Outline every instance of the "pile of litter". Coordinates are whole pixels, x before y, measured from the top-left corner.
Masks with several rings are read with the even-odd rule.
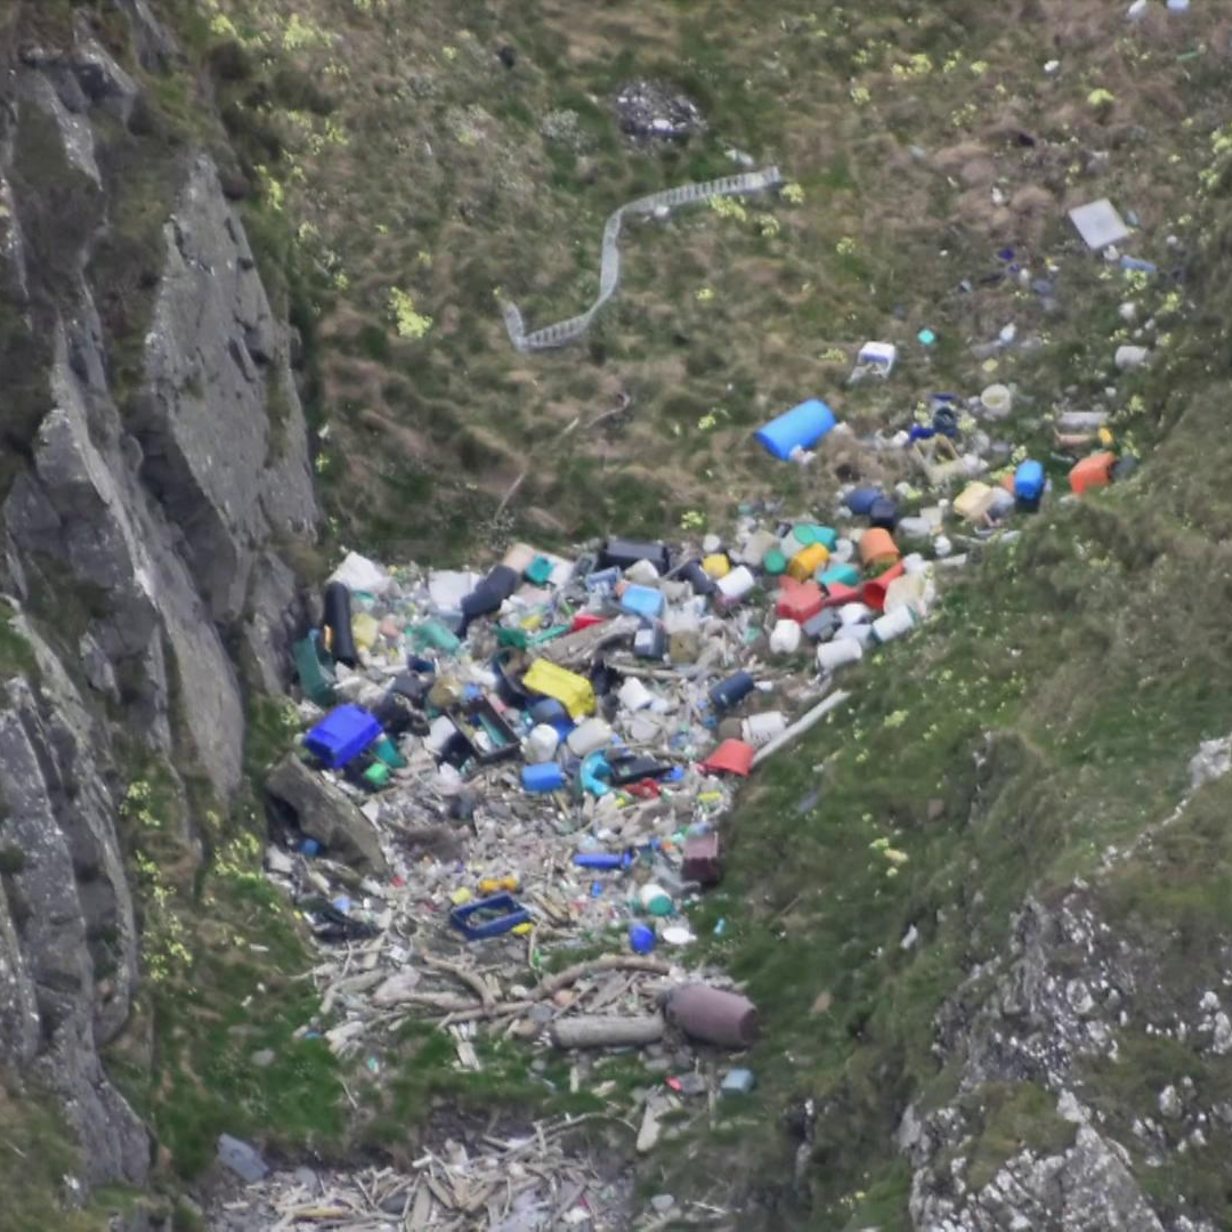
[[[348,1232],[461,1232],[481,1226],[493,1232],[534,1232],[583,1226],[596,1232],[608,1232],[628,1226],[629,1183],[625,1179],[599,1173],[590,1159],[570,1147],[580,1120],[533,1123],[525,1133],[510,1135],[484,1133],[469,1146],[448,1138],[436,1149],[426,1149],[406,1171],[375,1167],[349,1172],[318,1171],[310,1168],[271,1172],[263,1164],[239,1199],[220,1203],[212,1222],[214,1232],[288,1232],[312,1228]]]

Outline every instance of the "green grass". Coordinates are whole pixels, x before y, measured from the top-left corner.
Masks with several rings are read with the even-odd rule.
[[[163,1202],[123,1187],[108,1187],[95,1191],[81,1208],[66,1185],[66,1178],[80,1178],[81,1160],[70,1131],[59,1111],[37,1091],[6,1086],[0,1086],[0,1183],[4,1190],[4,1225],[8,1232],[45,1232],[53,1227],[59,1232],[103,1232],[115,1226],[112,1217],[136,1214],[139,1210],[155,1216],[162,1213]]]

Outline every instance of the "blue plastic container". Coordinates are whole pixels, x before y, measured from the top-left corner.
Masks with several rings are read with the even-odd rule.
[[[856,488],[849,493],[845,499],[846,506],[853,515],[860,516],[867,515],[875,502],[881,499],[883,495],[880,490],[873,488]]]
[[[880,497],[869,507],[868,514],[871,526],[882,528],[892,533],[898,520],[898,511],[896,502],[886,497]]]
[[[630,926],[628,935],[630,947],[635,954],[648,954],[654,950],[656,942],[656,935],[652,928],[642,923],[634,923]]]
[[[1044,469],[1040,462],[1028,459],[1022,462],[1016,470],[1014,480],[1014,493],[1016,498],[1022,505],[1033,508],[1038,505],[1043,493],[1045,485]]]
[[[304,743],[306,748],[328,768],[338,768],[348,763],[381,738],[382,730],[377,719],[358,705],[344,705],[331,712],[307,733]]]
[[[598,852],[581,852],[574,855],[573,862],[574,866],[595,870],[604,870],[611,871],[629,868],[633,862],[633,855],[631,850],[620,853]]]
[[[665,597],[662,592],[653,588],[639,585],[629,585],[621,596],[620,605],[622,611],[649,620],[657,619],[662,613],[665,605]]]
[[[729,709],[736,705],[755,688],[755,680],[747,671],[740,671],[723,680],[710,691],[710,700],[717,709]]]
[[[524,789],[530,792],[550,792],[562,788],[565,784],[565,775],[561,766],[553,761],[545,763],[524,766],[522,772],[522,782]]]
[[[811,399],[800,404],[766,424],[755,433],[755,439],[776,459],[787,461],[796,447],[809,449],[836,426],[837,421],[832,409],[819,399]]]

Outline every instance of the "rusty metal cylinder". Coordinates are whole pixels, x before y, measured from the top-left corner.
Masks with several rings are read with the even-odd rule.
[[[688,984],[673,990],[667,999],[666,1010],[669,1020],[695,1039],[725,1047],[740,1048],[751,1046],[758,1034],[758,1013],[753,1003],[742,995],[701,984]]]

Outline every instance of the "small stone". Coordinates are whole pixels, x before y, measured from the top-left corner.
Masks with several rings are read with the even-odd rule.
[[[1091,1013],[1095,1007],[1095,1001],[1086,983],[1078,978],[1069,981],[1066,987],[1066,996],[1072,1010],[1080,1016],[1085,1016]]]
[[[277,1056],[273,1049],[262,1049],[252,1054],[250,1059],[252,1064],[258,1068],[267,1068],[272,1065]]]
[[[1170,1084],[1161,1091],[1158,1098],[1158,1106],[1161,1115],[1170,1120],[1178,1119],[1182,1114],[1183,1108],[1181,1099],[1175,1087]]]
[[[664,1214],[673,1208],[675,1204],[674,1196],[670,1194],[658,1194],[651,1198],[650,1203],[653,1208],[657,1213]]]
[[[1223,1056],[1232,1051],[1232,1022],[1229,1018],[1228,1014],[1221,1010],[1214,1016],[1214,1033],[1212,1045],[1212,1050],[1218,1055]]]

